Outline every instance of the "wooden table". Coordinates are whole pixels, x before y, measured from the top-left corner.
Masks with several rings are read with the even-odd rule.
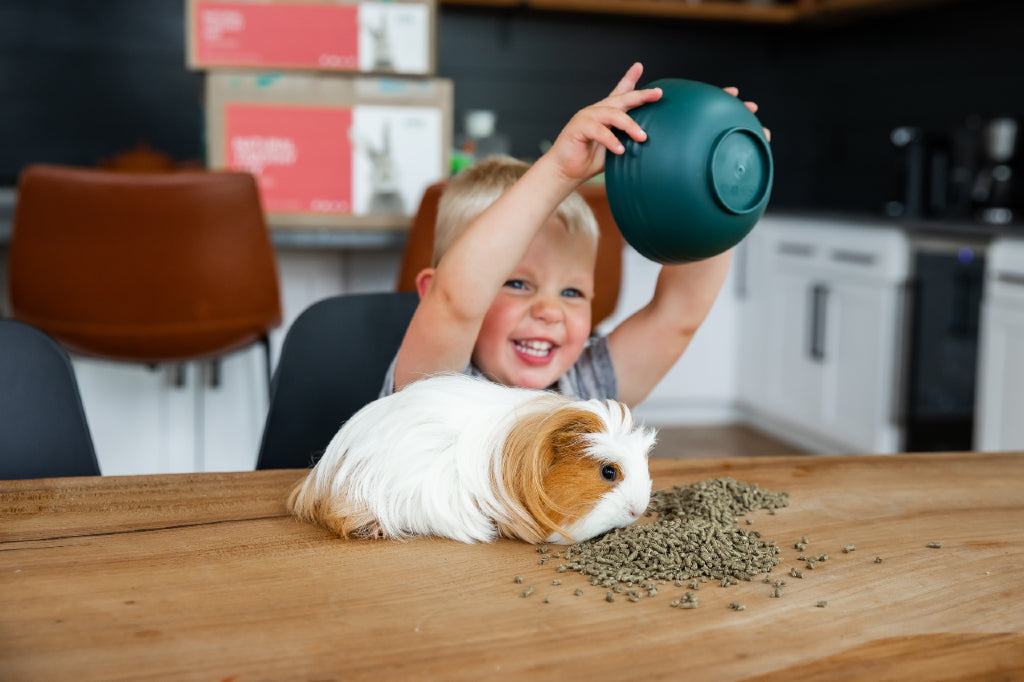
[[[791,495],[789,507],[772,514],[757,512],[750,527],[782,545],[784,560],[771,576],[782,578],[798,563],[793,543],[808,536],[808,553],[829,553],[829,560],[789,581],[781,598],[770,598],[771,587],[758,580],[731,587],[706,584],[694,611],[669,606],[684,590],[669,585],[639,602],[605,602],[605,592],[577,573],[556,574],[554,561],[542,566],[534,546],[511,541],[475,546],[435,539],[398,542],[343,541],[287,517],[282,500],[302,472],[288,471],[0,482],[0,680],[170,679],[234,680],[431,678],[614,679],[857,679],[932,680],[957,678],[1020,679],[1024,672],[1024,454],[959,454],[876,457],[807,457],[651,461],[656,489],[725,475]],[[537,588],[528,599],[519,595],[528,584]],[[746,604],[744,612],[728,608],[734,600]]]

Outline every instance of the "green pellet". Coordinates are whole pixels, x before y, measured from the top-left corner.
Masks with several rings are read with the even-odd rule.
[[[855,545],[848,545],[843,548],[843,553],[850,553],[855,551],[856,549]]]
[[[523,578],[522,577],[517,575],[517,576],[514,577],[514,581],[516,584],[520,584],[523,582]]]
[[[529,586],[526,590],[521,593],[521,597],[526,598],[530,596],[534,593],[535,589],[534,586]]]
[[[584,593],[582,589],[577,588],[574,592],[574,595],[577,596],[582,596],[585,594]]]
[[[879,564],[883,563],[883,558],[880,556],[876,556],[874,560],[874,563]]]
[[[552,581],[552,585],[557,586],[561,585],[562,583],[562,581],[558,579],[556,579]]]
[[[928,548],[942,548],[943,544],[939,541],[933,541],[926,544],[927,549]]]
[[[826,600],[821,600],[816,603],[816,607],[820,608],[824,608],[828,606],[828,601]]]
[[[742,611],[746,609],[746,607],[744,604],[737,602],[731,602],[728,607],[736,611]]]
[[[683,609],[694,609],[698,608],[698,603],[696,602],[686,602],[681,605],[682,610]]]
[[[545,604],[546,603],[550,603],[551,601],[551,600],[550,596],[545,596],[543,600]]]
[[[608,602],[614,602],[615,600],[614,593],[610,590],[606,592],[605,600]]]

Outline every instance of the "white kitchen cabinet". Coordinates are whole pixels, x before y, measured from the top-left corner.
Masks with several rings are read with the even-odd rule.
[[[178,366],[167,365],[152,369],[144,365],[71,356],[102,473],[106,475],[124,475],[205,471],[253,470],[268,403],[265,361],[262,346],[257,345],[217,360],[219,379],[213,384],[213,363],[193,362]]]
[[[737,270],[734,265],[711,311],[684,354],[635,411],[638,419],[657,427],[697,424],[720,424],[737,422],[739,415],[735,406],[736,389],[737,315],[734,274]],[[623,276],[618,303],[614,313],[599,326],[599,333],[607,333],[650,301],[661,266],[627,246],[623,253]]]
[[[196,361],[179,367],[165,366],[153,370],[143,365],[113,362],[75,356],[73,362],[102,473],[108,475],[252,470],[255,466],[268,404],[268,390],[263,346],[257,345],[221,358],[217,364],[218,381],[213,382],[214,364]],[[271,333],[272,361],[274,365],[288,327],[305,308],[324,297],[345,293],[393,290],[402,253],[397,249],[341,250],[337,249],[311,250],[278,250],[283,316],[282,325]]]
[[[902,231],[803,219],[768,218],[762,221],[748,238],[744,286],[741,301],[739,401],[747,417],[756,425],[819,452],[889,453],[898,451],[902,442],[898,408],[906,282],[909,270],[909,243]]]
[[[975,450],[990,451],[1024,450],[1024,240],[1001,239],[994,242],[988,250],[985,287],[982,304],[974,444]]]

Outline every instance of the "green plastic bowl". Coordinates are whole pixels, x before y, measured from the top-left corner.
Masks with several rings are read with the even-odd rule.
[[[704,259],[722,253],[740,242],[762,216],[767,205],[773,180],[772,156],[760,122],[739,99],[714,86],[684,79],[660,79],[645,87],[663,89],[663,98],[629,112],[649,137],[641,144],[622,134],[625,153],[606,155],[605,180],[610,207],[624,239],[643,256],[661,263],[680,263]]]

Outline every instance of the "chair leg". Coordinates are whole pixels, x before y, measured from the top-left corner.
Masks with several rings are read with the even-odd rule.
[[[272,389],[272,382],[273,374],[272,370],[271,351],[269,335],[265,334],[261,336],[260,341],[264,348],[265,354],[265,366],[268,385],[268,397],[270,396]]]

